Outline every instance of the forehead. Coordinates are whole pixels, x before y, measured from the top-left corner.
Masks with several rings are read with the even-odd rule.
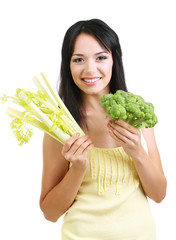
[[[79,34],[75,40],[73,51],[73,55],[75,53],[80,53],[84,54],[89,53],[94,53],[99,51],[99,52],[103,50],[106,50],[99,42],[95,37],[89,34],[85,33],[81,33],[80,36]]]

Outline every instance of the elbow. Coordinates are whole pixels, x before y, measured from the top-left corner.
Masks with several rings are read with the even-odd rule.
[[[166,195],[161,195],[163,196],[160,196],[155,199],[153,199],[155,202],[159,204],[160,203],[163,201]]]
[[[60,217],[56,218],[52,217],[54,216],[49,216],[49,215],[43,212],[43,214],[46,220],[51,222],[56,223],[59,218]]]
[[[164,199],[166,195],[166,194],[163,193],[163,194],[152,196],[154,197],[151,196],[147,196],[156,203],[158,203],[158,204],[162,202]]]
[[[165,179],[165,183],[163,189],[158,196],[154,199],[153,199],[156,203],[160,203],[164,200],[166,196],[167,186],[167,182]]]
[[[51,222],[56,223],[60,217],[61,216],[56,216],[53,214],[52,214],[48,211],[42,211],[44,216],[46,220]]]
[[[41,203],[40,206],[41,211],[42,211],[44,216],[46,220],[54,223],[57,222],[60,217],[60,215],[56,216],[56,214],[51,213],[54,212],[50,210],[52,209],[50,209],[45,205],[43,204],[45,203]]]

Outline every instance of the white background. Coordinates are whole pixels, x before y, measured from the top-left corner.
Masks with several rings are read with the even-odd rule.
[[[110,25],[118,34],[122,46],[124,66],[129,90],[140,95],[154,104],[159,121],[156,127],[155,131],[164,169],[168,182],[167,196],[161,204],[150,202],[157,229],[157,240],[176,239],[175,226],[172,216],[176,214],[175,202],[176,198],[175,188],[176,178],[175,150],[176,146],[175,135],[175,121],[176,117],[175,110],[175,89],[174,84],[176,77],[175,59],[176,53],[176,18],[174,1],[141,0],[101,1],[95,0],[79,1],[29,0],[19,0],[13,1],[5,0],[0,2],[0,96],[5,93],[13,95],[17,87],[35,90],[32,80],[32,76],[42,71],[46,72],[52,84],[56,86],[60,68],[60,54],[62,41],[66,30],[76,21],[94,18],[100,18]],[[43,133],[36,129],[30,143],[22,147],[18,146],[10,128],[10,119],[5,113],[7,105],[0,104],[0,214],[1,224],[0,239],[7,240],[16,239],[20,240],[39,239],[49,239],[56,240],[61,239],[60,230],[62,223],[62,218],[55,224],[45,220],[39,207],[42,167],[42,141]]]

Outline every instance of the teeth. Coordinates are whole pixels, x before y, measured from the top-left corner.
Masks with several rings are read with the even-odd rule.
[[[93,79],[89,80],[91,79],[81,79],[84,81],[90,83],[90,82],[94,82],[100,79],[101,78],[97,78]]]

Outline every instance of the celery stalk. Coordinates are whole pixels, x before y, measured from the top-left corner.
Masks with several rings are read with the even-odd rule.
[[[28,98],[27,97],[24,93],[25,92],[21,92],[20,95],[23,100],[27,103],[33,112],[41,121],[45,123],[48,128],[51,128],[53,124],[53,122],[38,108],[33,102],[29,102]],[[70,136],[62,131],[60,128],[57,128],[52,130],[57,137],[63,142],[67,141]]]
[[[84,135],[84,133],[81,128],[80,128],[71,114],[68,110],[63,102],[59,96],[54,90],[51,86],[45,74],[43,73],[41,73],[42,77],[45,82],[45,83],[50,91],[52,95],[55,99],[59,106],[65,113],[74,123],[74,124],[78,126],[79,132],[82,134],[80,135]]]
[[[17,110],[12,108],[7,108],[7,114],[13,119],[11,123],[11,127],[15,136],[19,142],[19,146],[20,145],[27,143],[32,135],[32,129],[27,128],[26,124],[31,125],[47,133],[51,136],[59,141],[63,144],[75,133],[79,132],[82,137],[84,133],[71,114],[68,110],[63,102],[56,92],[51,86],[49,82],[44,73],[41,73],[42,78],[46,86],[45,88],[37,77],[34,77],[33,80],[38,89],[38,93],[34,93],[21,89],[16,89],[16,94],[14,97],[3,95],[1,98],[2,104],[9,100],[11,100],[16,104],[23,108],[23,113]]]
[[[26,122],[31,125],[45,132],[57,140],[58,140],[58,138],[53,132],[49,131],[49,129],[45,124],[38,120],[33,117],[29,116],[27,116],[26,117],[25,112],[21,112],[15,109],[8,107],[6,112],[10,117],[19,119]],[[61,138],[59,141],[62,143],[65,143],[61,141]]]
[[[50,96],[46,90],[42,85],[39,79],[35,76],[33,78],[34,85],[35,84],[38,89],[39,90],[40,90],[47,95],[47,99],[49,103],[57,108],[58,106],[57,105]]]

